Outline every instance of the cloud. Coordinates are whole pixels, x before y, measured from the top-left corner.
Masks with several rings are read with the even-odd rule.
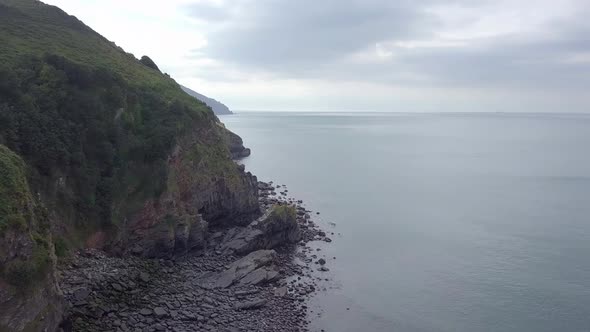
[[[111,0],[48,0],[64,7],[131,52],[151,55],[160,67],[182,82],[191,82],[192,88],[226,101],[238,108],[267,108],[269,100],[275,108],[325,108],[342,109],[351,105],[356,109],[383,109],[397,102],[414,109],[457,108],[479,108],[484,104],[493,110],[521,109],[558,110],[566,99],[571,111],[590,111],[586,90],[590,78],[590,2],[583,0],[323,0],[174,0],[167,2],[130,0],[126,2]],[[115,13],[111,15],[96,15],[97,11]],[[149,38],[138,31],[151,31]]]
[[[408,38],[420,36],[427,32],[424,28],[434,24],[432,16],[411,5],[411,1],[349,1],[332,0],[316,1],[310,0],[288,1],[262,0],[231,2],[232,10],[231,19],[222,23],[207,36],[213,42],[204,50],[208,57],[265,70],[297,69],[308,70],[324,62],[332,61],[389,38]]]
[[[558,3],[546,1],[456,1],[451,3],[439,1],[391,1],[383,0],[361,1],[351,0],[303,1],[250,1],[231,2],[232,10],[222,24],[207,35],[210,42],[202,51],[205,56],[236,65],[246,70],[270,72],[281,78],[339,79],[412,84],[448,84],[488,86],[492,84],[525,85],[535,86],[545,84],[570,88],[576,84],[587,84],[587,76],[580,73],[588,70],[587,61],[581,61],[590,51],[586,35],[588,31],[584,17],[588,6],[581,2],[570,1]]]

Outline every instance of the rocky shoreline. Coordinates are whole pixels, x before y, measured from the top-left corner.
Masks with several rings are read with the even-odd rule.
[[[271,183],[258,182],[259,200],[263,215],[246,227],[209,229],[207,239],[207,245],[204,249],[169,259],[152,259],[132,256],[114,257],[98,250],[88,249],[79,252],[58,266],[58,278],[67,303],[66,318],[61,327],[64,331],[308,331],[306,299],[317,290],[316,280],[325,278],[321,274],[327,270],[325,259],[319,258],[306,244],[311,241],[332,241],[312,220],[312,212],[304,208],[302,201],[289,197],[285,186],[276,186]],[[289,214],[280,207],[293,207],[292,222]]]

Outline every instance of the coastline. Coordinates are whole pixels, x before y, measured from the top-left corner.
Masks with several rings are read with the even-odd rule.
[[[282,234],[271,249],[254,250],[242,255],[226,250],[233,235],[249,227],[229,227],[210,229],[208,233],[208,244],[205,249],[169,259],[151,259],[132,256],[118,257],[108,256],[105,252],[89,249],[80,251],[58,267],[60,283],[67,305],[64,323],[61,328],[65,331],[195,331],[308,331],[307,298],[315,293],[317,286],[311,274],[312,264],[316,265],[317,274],[327,271],[324,259],[317,259],[317,253],[306,246],[309,241],[332,241],[312,220],[313,213],[305,208],[302,201],[288,196],[288,189],[284,185],[276,186],[272,183],[259,182],[259,203],[264,215],[276,206],[295,206],[298,237],[297,241],[288,241]],[[240,270],[250,272],[245,275],[231,274],[229,285],[212,285],[210,281],[219,283],[236,264]]]

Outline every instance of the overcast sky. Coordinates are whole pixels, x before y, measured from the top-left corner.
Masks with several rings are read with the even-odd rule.
[[[590,112],[590,0],[462,0],[450,1],[428,0],[413,1],[373,0],[181,0],[154,1],[146,0],[46,0],[82,20],[103,35],[137,56],[148,55],[164,70],[182,84],[225,103],[234,110],[341,111],[499,111]]]

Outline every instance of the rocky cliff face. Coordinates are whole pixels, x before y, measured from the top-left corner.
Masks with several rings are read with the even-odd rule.
[[[54,238],[63,254],[85,247],[101,248],[116,254],[132,254],[150,257],[167,257],[205,246],[206,227],[218,224],[245,225],[259,214],[257,179],[232,161],[232,156],[242,156],[246,153],[240,138],[226,130],[209,108],[184,92],[172,78],[159,72],[154,62],[139,61],[76,19],[57,8],[35,0],[0,0],[0,38],[5,42],[0,57],[0,195],[0,331],[53,331],[61,313],[60,293],[54,278]]]
[[[16,154],[0,144],[0,331],[53,331],[60,322],[63,304],[54,274],[55,257],[53,251],[53,244],[49,230],[49,218],[45,210],[30,192],[26,178],[26,168],[24,163]]]
[[[179,139],[168,160],[167,191],[158,198],[146,201],[141,211],[132,218],[129,225],[125,248],[135,254],[151,257],[165,257],[177,253],[184,253],[188,250],[204,247],[208,223],[217,224],[221,223],[239,225],[246,223],[259,213],[257,178],[235,164],[226,162],[230,157],[223,141],[227,131],[221,126],[213,126],[208,128],[197,128],[188,135]]]
[[[219,248],[222,252],[234,253],[239,255],[243,255],[259,249],[270,249],[286,243],[296,243],[301,237],[300,229],[297,220],[295,207],[286,205],[276,205],[267,210],[265,214],[244,228],[236,228],[226,234],[226,238]]]
[[[240,159],[248,156],[251,154],[251,150],[249,148],[245,148],[242,141],[241,137],[237,135],[230,131],[227,131],[226,139],[231,155],[232,159]]]

